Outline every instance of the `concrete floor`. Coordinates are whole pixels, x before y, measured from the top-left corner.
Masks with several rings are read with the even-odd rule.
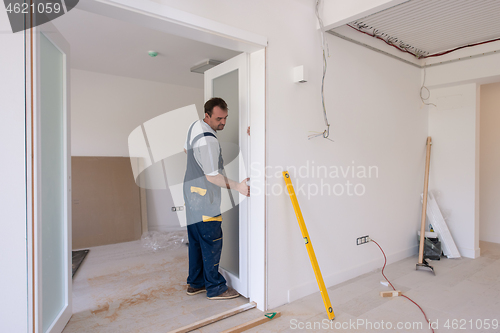
[[[165,332],[249,302],[244,297],[222,301],[207,300],[206,294],[186,296],[187,247],[172,251],[153,252],[142,248],[139,241],[92,248],[73,281],[73,316],[63,332],[142,332],[146,333]],[[385,274],[396,287],[421,305],[429,318],[437,327],[436,332],[500,332],[500,248],[500,244],[481,242],[481,257],[477,259],[444,259],[430,263],[436,269],[436,277],[430,273],[415,270],[416,257],[411,257],[387,266]],[[283,316],[246,332],[313,332],[322,331],[349,332],[430,332],[420,310],[404,297],[381,298],[378,292],[391,289],[380,284],[382,279],[380,269],[327,289],[337,318],[331,324],[327,318],[319,292],[271,311],[281,311]],[[193,332],[219,332],[264,315],[259,310],[253,309],[199,329]],[[499,327],[486,329],[487,321],[497,323]],[[405,329],[405,325],[423,325],[423,328]],[[453,324],[459,325],[457,329],[453,329]],[[399,322],[403,329],[396,328]]]

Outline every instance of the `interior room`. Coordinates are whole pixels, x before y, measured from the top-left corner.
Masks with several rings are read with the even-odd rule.
[[[12,238],[0,246],[13,254],[0,262],[11,270],[13,275],[0,277],[8,298],[17,300],[4,310],[14,319],[5,323],[6,331],[81,332],[224,332],[357,331],[434,332],[463,329],[468,332],[499,331],[500,267],[499,187],[500,65],[500,3],[489,0],[391,0],[375,1],[307,0],[251,1],[156,0],[88,0],[52,22],[71,47],[70,63],[72,250],[91,249],[65,291],[70,293],[59,314],[43,314],[37,267],[44,265],[36,247],[44,219],[29,212],[39,190],[28,181],[38,173],[26,158],[31,150],[30,112],[38,118],[38,108],[29,109],[25,56],[25,35],[6,33],[1,36],[11,53],[0,51],[13,65],[1,69],[2,89],[12,96],[5,110],[11,110],[0,131],[13,162],[2,167],[12,191],[0,203],[12,211]],[[178,124],[156,136],[169,149],[185,141],[185,126],[179,110],[194,104],[200,119],[204,103],[216,89],[206,87],[212,76],[225,77],[237,60],[243,63],[238,71],[248,84],[230,104],[238,106],[237,147],[230,155],[247,169],[234,174],[239,181],[250,176],[251,196],[236,210],[224,212],[223,222],[239,217],[239,230],[224,230],[226,253],[238,248],[238,274],[228,270],[228,280],[242,296],[224,301],[208,300],[206,294],[186,295],[188,248],[183,241],[169,248],[154,250],[144,244],[151,233],[178,235],[185,232],[184,209],[166,171],[174,169],[183,153],[158,163],[153,142],[145,143],[147,159],[166,173],[159,178],[141,179],[134,158],[145,156],[130,150],[130,133],[150,138],[152,119],[161,124]],[[189,69],[210,59],[220,62],[202,75]],[[181,141],[164,141],[174,131]],[[10,32],[6,14],[1,29]]]

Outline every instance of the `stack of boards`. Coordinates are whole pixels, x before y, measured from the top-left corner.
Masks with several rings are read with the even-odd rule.
[[[461,256],[459,251],[455,243],[446,223],[433,194],[430,192],[428,193],[427,210],[427,216],[434,229],[438,234],[442,244],[443,250],[444,255],[448,258],[460,258]]]

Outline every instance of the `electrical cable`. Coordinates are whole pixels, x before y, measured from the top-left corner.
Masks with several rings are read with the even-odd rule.
[[[498,39],[489,40],[477,43],[467,45],[455,48],[456,49],[453,49],[439,53],[428,55],[424,57],[422,57],[423,59],[433,57],[441,56],[458,50],[464,48],[472,47],[475,46],[489,43],[497,41],[500,41],[500,38],[496,38]]]
[[[437,107],[435,104],[426,102],[430,97],[430,93],[429,89],[425,86],[426,74],[426,68],[424,65],[424,76],[422,85],[420,89],[420,96],[421,100],[424,105],[432,105],[436,107]],[[422,95],[422,93],[424,89],[427,90],[428,94],[428,95],[425,99]]]
[[[384,257],[384,264],[381,272],[386,281],[387,281],[392,288],[393,290],[397,290],[395,288],[385,275],[384,272],[387,262],[387,258],[382,248],[375,240],[371,239],[369,240],[373,242],[379,247]],[[407,296],[402,294],[400,295],[402,296],[409,300],[413,303],[420,309],[423,314],[433,333],[435,333],[433,328],[431,327],[430,322],[426,314],[422,308],[417,303]]]
[[[327,70],[327,53],[329,58],[329,52],[328,45],[325,38],[324,31],[324,25],[322,20],[319,14],[319,7],[322,0],[316,0],[316,6],[315,11],[320,27],[320,29],[322,44],[323,70],[322,77],[321,93],[322,103],[323,112],[326,129],[322,132],[316,132],[316,134],[309,135],[308,139],[310,139],[322,136],[328,140],[332,141],[334,140],[329,139],[330,131],[330,125],[328,120],[324,97],[324,83]]]
[[[405,48],[402,48],[397,45],[393,43],[391,38],[387,38],[389,39],[387,40],[379,36],[375,33],[369,33],[350,25],[351,24],[347,24],[349,27],[357,31],[368,35],[372,37],[374,37],[383,41],[390,46],[391,46],[403,52],[408,53],[418,58],[420,57],[415,53],[409,51]],[[361,24],[360,27],[361,29]]]
[[[419,59],[423,59],[445,55],[450,53],[461,49],[489,43],[497,41],[500,41],[500,38],[479,42],[458,47],[445,51],[433,54],[428,54],[428,52],[419,50],[421,52],[412,52],[407,50],[408,47],[404,47],[400,46],[394,44],[393,39],[386,34],[389,38],[385,39],[379,36],[376,29],[373,29],[373,33],[371,33],[361,30],[368,27],[366,24],[356,22],[358,29],[350,24],[346,25],[357,31],[368,35],[374,37],[383,41],[390,46],[394,47],[400,51],[408,53],[414,56]],[[423,54],[427,53],[427,55]],[[369,28],[372,29],[372,27]]]
[[[361,28],[366,27],[360,24],[358,26],[360,29],[354,27],[348,24],[348,26],[360,32],[376,38],[381,40],[401,51],[408,53],[420,59],[422,59],[436,55],[425,56],[421,56],[419,52],[415,53],[409,51],[405,48],[401,47],[402,44],[399,46],[394,43],[390,37],[387,40],[379,36],[377,33],[378,30],[374,29],[372,34],[361,30]],[[426,68],[424,64],[424,77],[422,85],[420,89],[420,96],[421,100],[424,105],[432,105],[438,107],[433,103],[428,103],[427,101],[430,97],[430,93],[429,89],[425,86],[426,72]],[[427,89],[428,97],[424,98],[422,92]],[[445,54],[450,52],[446,52]]]

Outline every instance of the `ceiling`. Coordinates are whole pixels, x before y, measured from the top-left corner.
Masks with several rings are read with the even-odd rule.
[[[77,9],[74,9],[52,22],[71,45],[71,68],[114,75],[185,86],[203,89],[203,74],[190,73],[190,68],[203,61],[209,59],[224,61],[236,56],[238,52],[172,35],[104,16]],[[158,56],[153,58],[148,55],[149,49],[158,52]]]
[[[427,56],[467,45],[500,38],[500,1],[496,0],[411,0],[352,22],[347,25],[355,28],[371,35],[375,33],[380,39],[389,40],[394,44],[420,56]],[[392,47],[379,40],[380,48]],[[332,29],[335,33],[338,29]]]

